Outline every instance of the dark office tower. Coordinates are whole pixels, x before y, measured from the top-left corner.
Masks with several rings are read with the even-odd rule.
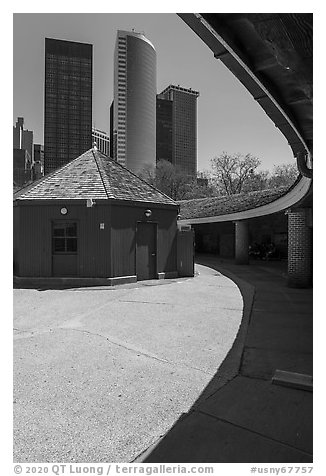
[[[60,167],[92,147],[92,45],[88,44],[45,38],[45,98],[44,131],[44,173],[46,174]]]
[[[168,161],[172,163],[172,116],[173,108],[172,110],[173,103],[171,100],[162,98],[159,94],[156,101],[156,161],[163,160]]]
[[[176,169],[185,174],[195,176],[197,172],[197,99],[200,92],[178,86],[170,85],[158,96],[172,101],[172,164],[175,165]]]

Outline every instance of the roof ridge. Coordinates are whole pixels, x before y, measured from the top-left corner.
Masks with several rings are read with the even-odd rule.
[[[147,182],[142,178],[132,171],[125,166],[119,163],[119,162],[108,156],[99,151],[98,150],[99,153],[108,159],[113,163],[117,165],[131,174],[139,180],[141,181],[149,187],[159,193],[166,198],[167,198],[172,201],[175,202],[173,199],[160,190]]]
[[[103,178],[101,170],[96,156],[95,153],[94,149],[92,149],[92,153],[95,161],[100,178],[104,188],[106,194],[108,199],[113,197],[109,195],[109,193],[106,187],[105,182]],[[105,155],[104,153],[103,155]]]

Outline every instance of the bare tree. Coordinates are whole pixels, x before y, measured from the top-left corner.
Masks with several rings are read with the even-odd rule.
[[[250,176],[244,185],[242,191],[245,192],[257,191],[264,190],[268,188],[269,178],[270,174],[268,170],[264,170],[260,171],[255,171],[254,173],[250,174]]]
[[[146,165],[137,173],[137,175],[148,183],[153,186],[155,186],[155,181],[156,169],[155,165],[148,165],[150,164]]]
[[[221,190],[222,194],[231,195],[241,193],[244,189],[245,185],[249,183],[253,174],[254,174],[256,169],[262,162],[257,158],[248,153],[245,155],[238,153],[231,155],[223,151],[221,155],[215,157],[211,160],[211,164],[215,178],[217,187]]]
[[[272,174],[268,171],[257,171],[256,169],[260,164],[260,160],[250,154],[243,155],[239,153],[231,155],[225,152],[211,160],[213,174],[208,171],[198,173],[198,178],[185,175],[176,169],[173,164],[165,160],[160,160],[155,167],[151,166],[145,167],[139,175],[146,181],[157,188],[170,197],[175,200],[179,200],[210,197],[221,195],[231,195],[243,192],[249,192],[290,185],[294,182],[298,175],[298,171],[295,164],[283,164],[275,167]]]
[[[165,160],[159,160],[155,168],[144,168],[139,176],[152,185],[170,197],[175,200],[182,200],[188,196],[196,179],[177,171],[173,164]]]
[[[268,181],[268,188],[274,188],[284,186],[290,186],[294,183],[297,178],[299,174],[298,168],[295,163],[286,163],[274,167],[273,171]]]

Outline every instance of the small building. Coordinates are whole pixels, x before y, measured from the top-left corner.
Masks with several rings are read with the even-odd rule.
[[[14,274],[17,282],[29,281],[49,282],[56,280],[96,284],[111,284],[158,278],[169,278],[177,276],[177,228],[178,206],[173,200],[148,184],[123,166],[106,156],[94,147],[62,167],[14,194]]]

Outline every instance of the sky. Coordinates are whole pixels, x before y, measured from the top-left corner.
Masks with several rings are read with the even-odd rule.
[[[161,92],[168,84],[174,84],[199,91],[197,124],[198,134],[198,171],[210,170],[210,160],[224,151],[231,153],[251,153],[261,160],[260,170],[272,170],[274,165],[294,162],[293,154],[285,138],[238,80],[220,61],[215,59],[212,52],[183,21],[176,13],[13,13],[13,126],[20,115],[25,119],[25,128],[34,131],[34,143],[43,143],[44,53],[44,37],[90,43],[93,44],[93,126],[104,131],[109,131],[109,107],[113,98],[113,55],[117,29],[142,31],[154,45],[157,55],[157,93]]]

